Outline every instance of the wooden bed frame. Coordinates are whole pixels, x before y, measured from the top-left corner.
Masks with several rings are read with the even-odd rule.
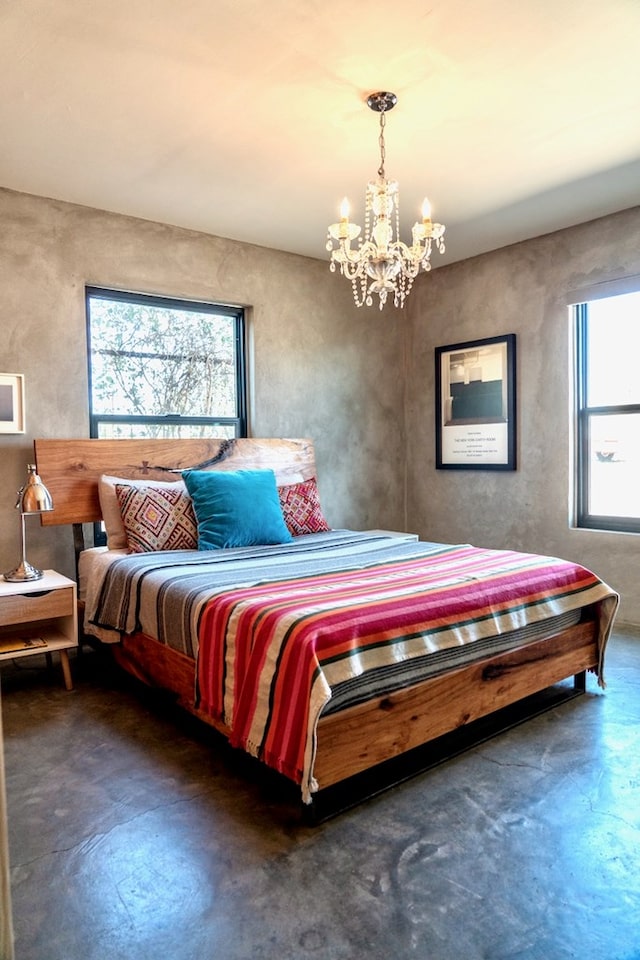
[[[333,715],[321,717],[318,726],[315,777],[322,790],[447,734],[573,676],[576,691],[585,690],[585,673],[598,665],[597,623],[593,610],[585,609],[582,621],[550,638],[527,643],[514,650],[489,657]],[[54,511],[42,514],[42,524],[73,524],[76,549],[83,549],[82,524],[98,522],[101,518],[97,481],[101,473],[130,478],[166,479],[186,468],[214,469],[273,468],[278,484],[295,482],[315,475],[314,449],[311,440],[256,439],[210,440],[61,440],[37,439],[34,445],[38,471],[53,496]],[[172,690],[182,707],[228,735],[226,727],[199,713],[193,706],[194,662],[149,637],[138,636],[114,645],[119,664],[146,683]]]

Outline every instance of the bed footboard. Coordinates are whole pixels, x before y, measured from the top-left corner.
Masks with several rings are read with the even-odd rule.
[[[596,669],[598,664],[597,621],[586,619],[552,637],[521,646],[514,650],[489,657],[364,703],[321,718],[318,724],[315,775],[320,791],[397,757],[573,676],[576,692],[584,692],[586,671]],[[117,664],[146,684],[175,693],[179,705],[229,738],[230,731],[225,725],[200,712],[194,705],[195,685],[195,668],[193,660],[139,633],[112,647]]]
[[[437,738],[567,678],[596,667],[598,660],[595,621],[586,621],[571,627],[554,637],[523,646],[513,651],[485,659],[367,703],[352,707],[336,715],[319,719],[315,778],[322,789]]]

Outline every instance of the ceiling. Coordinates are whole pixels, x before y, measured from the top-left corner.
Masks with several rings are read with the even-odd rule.
[[[326,225],[336,219],[341,198],[349,195],[353,219],[362,223],[365,184],[378,169],[378,117],[365,106],[366,95],[379,89],[395,92],[399,102],[386,119],[386,174],[400,181],[402,233],[407,240],[425,193],[432,202],[433,217],[447,225],[447,253],[437,263],[449,262],[640,204],[640,2],[636,0],[363,0],[87,0],[0,0],[0,186],[325,259]]]

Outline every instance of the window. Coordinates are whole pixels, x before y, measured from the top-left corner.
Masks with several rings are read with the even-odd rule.
[[[89,287],[86,291],[90,407],[90,436],[102,438],[123,438],[234,437],[246,435],[246,394],[244,348],[244,314],[240,308],[222,305],[135,294]]]
[[[577,376],[577,526],[583,527],[640,533],[640,375],[638,371],[640,360],[640,291],[589,301],[575,305]]]

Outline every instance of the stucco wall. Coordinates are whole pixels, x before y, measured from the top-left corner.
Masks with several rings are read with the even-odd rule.
[[[568,521],[572,474],[570,325],[567,304],[571,292],[598,283],[640,273],[640,207],[608,217],[435,270],[412,292],[407,352],[407,524],[425,539],[516,549],[565,557],[587,565],[622,594],[619,620],[640,624],[640,536],[571,529]],[[517,334],[517,397],[518,469],[514,472],[435,470],[434,347],[508,333]]]
[[[403,386],[397,375],[404,347],[402,329],[375,311],[356,310],[347,281],[329,273],[326,263],[82,207],[0,190],[0,371],[25,374],[27,434],[19,436],[0,435],[0,571],[12,568],[19,561],[19,518],[14,510],[15,492],[24,480],[34,437],[88,436],[86,349],[84,287],[86,283],[181,297],[216,300],[249,306],[250,432],[255,436],[310,436],[315,440],[322,502],[331,525],[360,528],[401,525],[404,514],[404,491],[396,477],[404,459]],[[44,528],[34,518],[27,520],[27,556],[32,563],[73,574],[71,534],[66,528]]]
[[[459,541],[555,554],[584,562],[623,593],[621,619],[640,624],[640,536],[572,530],[568,525],[571,470],[568,292],[594,283],[640,273],[640,208],[433,271],[419,278],[403,311],[354,308],[348,283],[329,273],[326,263],[95,210],[0,190],[0,372],[22,372],[26,379],[27,433],[23,436],[0,435],[0,571],[13,567],[19,558],[19,523],[13,507],[36,436],[88,436],[84,283],[170,295],[226,301],[249,306],[250,430],[254,436],[312,436],[316,444],[321,494],[327,517],[334,526],[410,528],[428,540]],[[510,332],[518,334],[518,471],[511,473],[435,470],[434,429],[434,346]],[[41,527],[34,518],[28,521],[28,555],[31,562],[73,574],[70,531]]]

